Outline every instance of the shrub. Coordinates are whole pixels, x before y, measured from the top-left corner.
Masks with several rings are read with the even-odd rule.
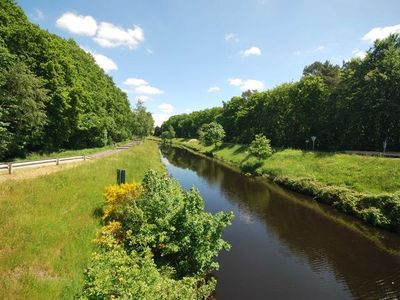
[[[124,209],[129,202],[136,199],[140,196],[142,192],[142,188],[140,184],[134,183],[125,183],[120,185],[112,185],[107,187],[106,191],[104,195],[106,202],[106,206],[104,210],[104,214],[103,218],[104,220],[108,219],[112,219],[117,220],[124,217],[120,215],[124,213]]]
[[[212,122],[208,124],[203,124],[199,130],[198,135],[199,133],[199,138],[202,142],[206,146],[214,144],[215,145],[220,142],[222,141],[225,136],[225,132],[223,128],[219,123],[215,122]]]
[[[103,220],[105,224],[97,234],[96,242],[100,250],[95,253],[85,274],[85,284],[82,297],[92,299],[120,298],[129,299],[203,299],[210,295],[215,287],[215,280],[211,278],[206,280],[206,276],[212,271],[218,269],[218,263],[214,260],[221,250],[228,250],[231,246],[222,239],[222,231],[231,221],[233,214],[220,212],[214,215],[204,211],[204,202],[198,191],[194,188],[188,191],[183,191],[177,181],[154,171],[148,171],[141,184],[128,184],[108,187],[105,194],[107,206],[105,210]]]
[[[258,158],[259,159],[264,159],[272,155],[272,151],[271,144],[270,140],[265,137],[265,136],[261,134],[257,134],[259,135],[256,135],[254,140],[251,143],[249,149],[248,149],[251,155]]]
[[[104,240],[106,241],[98,252],[93,254],[90,264],[85,273],[85,283],[83,292],[80,298],[87,299],[191,299],[205,299],[215,288],[215,279],[205,283],[204,279],[196,277],[186,277],[179,280],[176,280],[167,276],[160,271],[155,264],[150,253],[139,254],[134,251],[129,253],[110,235],[105,235]]]

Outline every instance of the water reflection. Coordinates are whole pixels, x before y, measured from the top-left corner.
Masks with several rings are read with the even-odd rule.
[[[223,210],[233,210],[236,216],[231,227],[225,231],[225,237],[232,245],[232,250],[219,256],[221,268],[216,274],[218,278],[217,295],[218,299],[342,299],[350,298],[371,299],[395,299],[400,296],[400,256],[394,253],[400,250],[400,237],[377,230],[372,230],[351,219],[341,216],[329,208],[299,195],[288,192],[262,180],[247,178],[211,160],[199,157],[181,149],[170,148],[163,151],[164,158],[170,163],[167,167],[171,175],[178,179],[185,188],[195,185],[201,192],[206,202],[206,209],[212,212]]]

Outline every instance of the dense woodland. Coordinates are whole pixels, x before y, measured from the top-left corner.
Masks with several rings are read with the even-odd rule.
[[[154,126],[151,114],[140,104],[132,111],[126,94],[119,89],[112,80],[95,62],[93,57],[81,49],[73,39],[67,40],[41,29],[29,21],[20,7],[12,0],[0,0],[0,160],[24,155],[31,151],[57,151],[58,149],[96,147],[125,140],[135,135],[142,137],[148,135]]]
[[[216,121],[222,125],[226,134],[225,141],[245,144],[249,144],[257,134],[263,134],[270,139],[274,147],[290,147],[303,149],[311,147],[310,136],[317,136],[316,147],[321,150],[341,150],[345,149],[370,150],[382,151],[383,143],[387,139],[387,149],[400,151],[400,35],[392,35],[383,40],[377,40],[364,59],[356,58],[344,63],[341,67],[328,62],[316,62],[304,68],[303,75],[299,81],[282,84],[269,90],[261,92],[253,91],[244,92],[241,96],[234,97],[229,101],[223,102],[223,106],[191,113],[173,116],[161,126],[161,130],[168,130],[169,126],[173,126],[177,137],[197,138],[199,129],[203,124]]]

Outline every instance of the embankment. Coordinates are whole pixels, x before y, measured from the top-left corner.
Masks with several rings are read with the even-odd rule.
[[[360,219],[365,223],[400,233],[400,160],[378,157],[370,157],[353,155],[329,153],[313,153],[290,149],[278,150],[270,157],[261,161],[249,156],[246,145],[224,144],[217,147],[201,145],[197,140],[173,139],[173,146],[183,147],[192,151],[215,158],[249,175],[258,175],[269,179],[291,190],[312,196],[315,200],[332,206],[342,212]]]

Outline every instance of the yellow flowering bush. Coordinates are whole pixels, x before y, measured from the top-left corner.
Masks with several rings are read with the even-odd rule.
[[[97,244],[102,246],[106,246],[109,242],[111,237],[118,243],[123,241],[125,236],[125,234],[121,223],[117,221],[110,221],[108,224],[100,228],[97,232],[96,239],[93,241]]]
[[[125,205],[131,201],[137,199],[142,193],[143,189],[141,184],[137,183],[126,183],[119,185],[112,185],[107,188],[104,195],[106,202],[106,206],[104,212],[103,219],[118,219],[118,215],[121,213]]]

